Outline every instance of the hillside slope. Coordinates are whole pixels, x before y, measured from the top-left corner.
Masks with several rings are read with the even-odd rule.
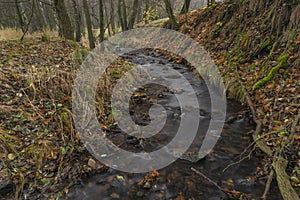
[[[300,183],[300,152],[299,115],[300,95],[300,54],[300,1],[269,0],[263,1],[243,0],[245,1],[228,1],[221,4],[215,4],[202,10],[177,17],[181,25],[180,31],[189,35],[196,40],[208,50],[220,68],[229,96],[237,99],[251,107],[254,114],[254,120],[257,124],[257,130],[252,134],[256,144],[267,156],[265,166],[259,172],[271,180],[275,175],[284,199],[298,199]],[[265,198],[268,191],[269,182],[266,187]]]

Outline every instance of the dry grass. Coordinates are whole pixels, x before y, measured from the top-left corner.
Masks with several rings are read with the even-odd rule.
[[[3,29],[0,29],[0,41],[13,40],[19,40],[22,36],[23,34],[21,30],[17,30],[12,28],[7,28]],[[57,32],[49,30],[45,30],[45,31],[42,32],[42,31],[31,33],[27,33],[25,37],[25,38],[29,39],[42,37],[41,36],[42,34],[46,34],[47,35],[51,37],[49,38],[53,38],[57,37]]]

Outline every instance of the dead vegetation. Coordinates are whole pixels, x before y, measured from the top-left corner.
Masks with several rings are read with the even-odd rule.
[[[204,45],[218,65],[227,89],[229,97],[235,98],[246,104],[253,103],[254,116],[258,125],[258,130],[254,137],[258,147],[267,155],[268,165],[262,173],[270,177],[271,182],[274,171],[284,199],[295,199],[295,193],[291,187],[287,187],[290,183],[295,187],[299,187],[300,174],[296,172],[299,167],[299,123],[295,126],[296,133],[292,133],[291,125],[297,120],[299,105],[299,81],[300,77],[299,68],[300,63],[299,52],[300,48],[299,11],[299,2],[279,0],[273,1],[258,1],[248,0],[244,1],[232,1],[214,5],[186,16],[179,16],[178,19],[182,25],[180,30],[188,34]],[[281,164],[273,164],[283,159],[288,159],[287,169],[277,170]],[[263,199],[267,196],[269,184],[268,182]],[[286,170],[289,176],[283,174]],[[282,150],[276,154],[278,149]]]

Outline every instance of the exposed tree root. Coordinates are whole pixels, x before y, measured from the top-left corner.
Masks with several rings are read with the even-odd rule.
[[[273,151],[260,139],[260,135],[262,127],[262,121],[256,118],[256,112],[250,96],[246,90],[242,83],[237,69],[236,70],[236,74],[243,91],[243,92],[246,97],[249,106],[253,116],[253,119],[256,124],[256,129],[253,135],[253,138],[258,148],[270,157],[273,157],[272,169],[268,177],[268,179],[262,199],[266,199],[275,171],[276,177],[276,181],[277,179],[279,189],[284,200],[298,200],[300,199],[290,183],[289,177],[286,172],[286,169],[288,161],[281,156],[283,150],[293,138],[295,133],[296,126],[298,123],[300,116],[300,111],[293,124],[291,130],[290,137],[280,145],[282,146],[277,148],[275,153],[273,156]],[[283,56],[280,57],[284,59],[282,60],[279,59],[280,63],[279,65],[284,65],[287,61],[288,57],[283,58]]]

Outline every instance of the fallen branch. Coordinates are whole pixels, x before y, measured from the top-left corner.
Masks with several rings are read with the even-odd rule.
[[[264,192],[262,196],[262,199],[265,200],[267,199],[267,195],[270,189],[272,181],[274,177],[274,170],[272,169],[268,177]]]
[[[194,172],[202,177],[210,183],[214,185],[216,187],[226,195],[228,199],[235,200],[245,200],[249,199],[249,196],[247,194],[233,190],[233,191],[226,189],[224,189],[220,186],[214,181],[212,180],[208,177],[199,171],[193,168],[191,168],[192,172],[193,170]]]
[[[254,90],[258,89],[259,88],[265,84],[273,78],[280,68],[288,66],[287,65],[287,60],[288,60],[290,56],[289,54],[285,54],[283,55],[278,58],[279,64],[276,66],[272,68],[268,75],[254,84],[253,89]]]
[[[212,184],[220,190],[220,191],[224,192],[226,191],[215,182],[208,177],[204,175],[204,174],[197,170],[193,168],[191,168],[192,172],[193,170],[194,172],[202,177]]]

